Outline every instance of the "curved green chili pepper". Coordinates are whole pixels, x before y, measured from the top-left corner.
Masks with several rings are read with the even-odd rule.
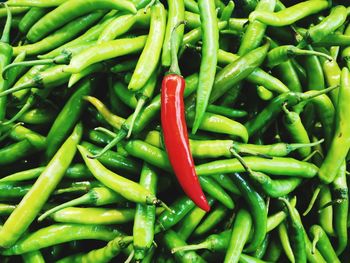
[[[33,25],[42,17],[48,12],[48,10],[44,8],[37,7],[32,7],[21,19],[18,28],[20,32],[26,34]]]
[[[21,239],[13,246],[7,249],[2,252],[3,255],[16,255],[38,250],[39,249],[51,246],[57,244],[59,244],[75,240],[93,239],[98,240],[109,241],[121,235],[121,233],[116,229],[112,227],[93,225],[64,224],[63,224],[56,224],[40,229],[26,236]]]
[[[238,262],[246,242],[247,242],[252,226],[252,221],[253,221],[252,217],[249,212],[241,208],[238,212],[236,217],[234,223],[231,236],[229,243],[228,249],[226,253],[224,261],[225,263]]]
[[[213,209],[212,210],[204,220],[200,224],[194,231],[194,235],[199,236],[203,235],[214,229],[225,217],[228,211],[228,209],[224,206],[220,204],[218,204],[218,206]]]
[[[136,207],[133,230],[134,241],[133,242],[136,260],[142,260],[145,256],[147,252],[151,247],[153,243],[155,219],[156,213],[154,205],[141,204],[137,204]],[[148,165],[144,163],[141,173],[140,180],[140,184],[153,193],[151,194],[156,194],[157,182],[157,175],[153,168]]]
[[[334,136],[327,154],[324,161],[321,166],[318,175],[321,181],[322,182],[327,184],[333,181],[337,173],[349,150],[350,146],[350,128],[348,122],[344,121],[350,113],[350,109],[347,105],[347,101],[349,101],[350,97],[350,74],[348,68],[343,68],[341,75],[341,82],[338,99],[338,103],[336,111],[335,128]]]
[[[311,236],[312,240],[313,250],[316,246],[324,258],[327,262],[334,262],[336,263],[341,262],[337,256],[337,255],[334,250],[327,235],[322,228],[318,225],[314,225],[310,227],[309,232]]]
[[[27,39],[31,41],[31,42],[35,42],[41,39],[47,35],[52,31],[64,25],[68,21],[97,9],[111,9],[124,10],[132,13],[136,13],[136,9],[133,3],[123,0],[85,0],[80,0],[76,1],[68,1],[64,3],[46,15],[42,18],[36,23],[32,26],[27,35]]]
[[[192,133],[196,133],[199,127],[202,122],[206,109],[208,105],[212,90],[214,82],[216,70],[218,46],[219,30],[217,25],[217,21],[214,2],[210,1],[199,0],[198,2],[199,12],[201,20],[201,30],[203,35],[202,38],[203,44],[202,55],[197,92],[196,103],[196,111],[192,129]]]
[[[255,251],[262,243],[264,239],[266,234],[267,222],[267,211],[265,203],[262,197],[249,185],[247,181],[242,178],[238,173],[234,173],[232,178],[234,182],[237,186],[242,194],[243,197],[246,201],[248,203],[254,224],[254,231],[252,239],[244,250],[244,251],[249,252]]]
[[[137,53],[142,50],[142,49],[146,43],[147,36],[139,36],[134,38],[127,38],[114,40],[98,44],[86,49],[72,58],[69,65],[64,68],[64,72],[78,73],[92,64],[98,62],[116,57],[134,53]]]
[[[328,2],[324,0],[310,0],[308,1],[301,2],[289,7],[275,13],[271,12],[261,11],[253,11],[249,16],[249,21],[253,21],[257,20],[267,25],[279,27],[284,26],[290,25],[306,17],[319,12],[325,9],[329,6]]]
[[[181,44],[184,32],[184,25],[176,26],[182,21],[184,21],[185,17],[185,9],[184,0],[176,0],[174,1],[168,1],[168,15],[167,13],[168,18],[167,23],[165,35],[163,43],[162,54],[162,67],[169,67],[171,63],[171,38],[172,32],[175,27],[177,37],[176,39],[176,43],[174,46],[177,54]]]
[[[15,244],[35,218],[63,176],[74,156],[76,151],[76,146],[79,142],[82,134],[82,125],[78,124],[71,135],[60,148],[35,183],[31,189],[15,210],[6,221],[0,232],[1,241],[0,242],[0,246],[5,247],[9,247]],[[24,214],[26,218],[22,218]],[[19,222],[18,218],[22,219]],[[40,197],[38,200],[38,194]]]
[[[161,49],[165,33],[166,21],[166,15],[164,6],[157,0],[156,4],[151,7],[151,21],[149,34],[143,50],[134,71],[128,87],[131,91],[136,91],[142,88],[146,83],[156,68],[160,57]],[[149,58],[152,58],[151,62]]]
[[[249,23],[247,28],[242,39],[241,38],[241,43],[237,53],[241,56],[258,47],[261,43],[267,26],[259,21],[254,21]],[[255,8],[255,11],[262,11],[271,12],[275,9],[276,0],[265,0],[263,1],[259,1]]]

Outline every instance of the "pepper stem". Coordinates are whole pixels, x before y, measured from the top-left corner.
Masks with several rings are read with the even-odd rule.
[[[90,193],[87,193],[87,194],[62,204],[52,208],[53,209],[48,210],[38,218],[39,223],[40,222],[44,220],[45,218],[58,211],[68,207],[71,207],[84,204],[88,204],[91,202],[91,198]]]
[[[307,208],[303,214],[303,216],[305,216],[310,212],[314,205],[320,192],[322,188],[322,184],[321,186],[318,186],[315,190],[309,204]]]
[[[313,55],[323,57],[331,61],[333,58],[329,55],[322,52],[320,52],[312,50],[306,50],[302,49],[295,47],[297,48],[290,49],[289,51],[292,56],[303,55],[311,56]]]
[[[35,96],[33,93],[27,100],[26,102],[18,112],[9,120],[0,124],[5,125],[7,125],[11,124],[15,122],[25,113],[34,105],[35,100]]]
[[[134,124],[140,112],[145,104],[147,100],[143,95],[137,102],[137,104],[134,112],[132,116],[132,117],[128,131],[126,138],[129,138],[131,136]]]
[[[7,75],[6,73],[12,68],[20,66],[27,66],[44,65],[48,65],[54,63],[54,59],[45,59],[43,60],[36,60],[28,61],[18,62],[12,63],[4,67],[2,73],[2,77],[5,79],[7,79]]]
[[[334,85],[336,86],[332,86],[325,89],[316,91],[317,92],[309,93],[302,93],[301,97],[301,101],[309,100],[321,95],[325,94],[337,88],[339,88],[339,85]]]
[[[173,73],[179,75],[181,75],[181,72],[179,67],[177,55],[177,50],[178,52],[176,45],[177,41],[177,37],[176,30],[179,26],[184,24],[187,22],[183,21],[180,21],[179,23],[175,25],[173,29],[172,29],[170,42],[171,46],[171,64],[169,69],[169,73]]]
[[[124,262],[125,263],[130,263],[132,260],[134,256],[135,252],[133,249],[132,251],[128,257]]]
[[[199,244],[190,245],[177,247],[172,249],[171,252],[173,254],[180,251],[191,251],[203,249],[208,249],[209,247],[209,245],[207,241],[205,241]]]
[[[7,17],[3,32],[2,36],[0,40],[1,42],[5,43],[9,43],[10,39],[10,34],[12,19],[12,15],[10,9],[6,3],[4,3],[4,5],[6,9],[7,13]]]
[[[289,148],[291,152],[296,150],[300,148],[309,147],[317,146],[318,145],[324,142],[324,139],[320,139],[320,140],[315,142],[309,143],[298,143],[288,144],[288,148]]]
[[[116,136],[113,140],[104,147],[98,154],[92,155],[88,155],[87,157],[91,159],[95,159],[100,157],[101,156],[116,145],[123,139],[126,137],[127,133],[123,128],[121,129],[120,129]]]
[[[317,227],[317,232],[316,232],[313,240],[312,241],[312,251],[311,249],[312,254],[314,254],[316,250],[316,246],[318,242],[321,235],[321,233],[319,229]]]
[[[111,137],[116,137],[117,135],[117,134],[103,127],[98,127],[94,128],[95,131],[99,131]]]
[[[17,91],[23,90],[26,89],[33,88],[34,84],[35,86],[34,82],[30,82],[32,83],[25,83],[22,85],[16,86],[18,87],[13,87],[2,92],[0,92],[0,97],[6,96]],[[41,88],[41,89],[44,87],[35,87],[39,89]]]

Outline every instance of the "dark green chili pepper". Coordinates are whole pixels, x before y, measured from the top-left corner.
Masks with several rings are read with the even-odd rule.
[[[142,88],[146,83],[149,79],[156,68],[160,57],[161,49],[165,33],[166,23],[166,16],[165,9],[162,3],[157,0],[155,4],[151,8],[151,21],[149,34],[143,50],[134,71],[128,87],[131,91],[136,91]],[[149,58],[152,58],[151,62]]]
[[[9,247],[16,243],[16,242],[22,235],[35,218],[48,198],[64,175],[64,174],[75,154],[76,150],[76,146],[79,142],[82,134],[82,125],[78,124],[71,135],[60,148],[34,184],[30,191],[26,195],[15,210],[6,221],[0,232],[1,241],[0,246],[5,247]],[[18,218],[22,219],[19,222]],[[38,194],[40,197],[38,200]],[[25,218],[21,218],[25,215]]]
[[[156,221],[155,232],[156,233],[170,229],[171,227],[175,225],[181,220],[196,206],[193,202],[192,200],[185,196],[183,196],[183,197],[177,200],[170,206],[172,211],[164,210],[158,217]]]
[[[248,121],[245,125],[249,133],[250,137],[254,136],[258,132],[264,132],[268,128],[271,123],[278,115],[282,109],[282,105],[286,103],[290,106],[294,106],[302,101],[309,100],[319,95],[324,94],[332,90],[337,87],[332,87],[316,92],[312,94],[295,92],[290,92],[284,93],[276,97],[270,102],[268,106],[263,109],[256,117]]]
[[[309,232],[311,236],[312,240],[313,250],[316,246],[324,258],[327,262],[341,262],[337,256],[337,255],[334,250],[327,235],[322,228],[318,225],[314,225],[310,227]]]
[[[81,0],[72,2],[68,1],[58,7],[46,15],[33,25],[26,36],[31,42],[35,42],[41,39],[47,35],[54,30],[64,25],[68,21],[97,9],[111,9],[124,10],[132,13],[136,13],[136,9],[134,5],[130,2],[122,0],[107,0],[91,1]]]
[[[305,241],[304,234],[304,230],[298,211],[292,206],[288,200],[284,198],[280,198],[281,202],[282,200],[286,206],[288,210],[289,218],[289,223],[288,225],[292,233],[290,237],[291,241],[291,245],[293,249],[295,260],[295,262],[307,262],[307,257]]]
[[[218,175],[213,175],[212,177],[218,182],[221,187],[230,192],[237,195],[240,195],[240,192],[236,185],[233,183],[229,175],[227,174],[220,174]]]
[[[336,251],[337,255],[339,255],[346,249],[348,242],[348,235],[347,226],[349,206],[348,188],[347,184],[346,173],[346,165],[347,164],[343,163],[340,168],[336,177],[332,184],[332,193],[333,193],[332,197],[335,201],[334,207],[334,217],[333,221],[334,225],[334,230],[338,240],[338,243]]]
[[[10,39],[10,31],[11,27],[12,17],[11,11],[7,5],[5,5],[5,6],[7,13],[7,17],[6,21],[0,41],[0,68],[1,72],[8,64],[10,64],[13,52],[13,48],[12,47],[9,43]],[[7,101],[7,97],[1,97],[0,100],[0,121],[3,122],[6,114]],[[0,77],[0,93],[5,91],[9,88],[8,85],[8,81],[1,76]]]
[[[247,181],[242,178],[238,173],[234,173],[232,177],[234,182],[237,186],[242,194],[243,197],[246,201],[248,203],[254,224],[254,231],[252,239],[247,246],[244,251],[249,252],[255,251],[262,243],[264,239],[266,234],[267,222],[267,211],[265,203],[262,197],[249,185]]]
[[[56,224],[40,229],[24,237],[20,240],[13,246],[7,249],[2,252],[3,255],[16,255],[38,250],[39,249],[51,246],[57,244],[59,244],[75,240],[93,239],[98,240],[109,241],[121,235],[121,234],[117,229],[113,227],[93,225],[64,224],[63,224]]]
[[[252,226],[252,221],[254,220],[248,211],[244,210],[245,209],[240,209],[237,214],[234,223],[231,236],[229,243],[227,252],[226,253],[224,263],[238,262],[246,242],[248,241],[249,234],[251,230]],[[254,232],[257,231],[255,227]]]
[[[202,43],[203,41],[202,55],[200,68],[199,72],[199,76],[196,101],[195,117],[193,123],[192,132],[194,135],[197,131],[204,117],[204,114],[208,105],[212,90],[214,82],[216,72],[217,58],[217,54],[219,47],[219,42],[218,40],[219,36],[219,32],[216,14],[215,9],[215,5],[213,1],[207,1],[199,0],[198,2],[199,12],[201,21]]]
[[[145,256],[153,243],[155,219],[156,213],[154,205],[141,204],[137,204],[136,207],[133,230],[134,241],[133,242],[136,260],[142,260]],[[148,165],[144,163],[141,173],[140,180],[140,184],[150,191],[155,195],[157,186],[157,175],[153,168]]]
[[[83,98],[91,93],[94,85],[93,81],[86,80],[81,83],[77,89],[72,95],[60,112],[47,135],[47,146],[45,154],[46,158],[49,159],[53,156],[61,144],[65,139],[79,119],[82,112],[84,108],[85,103]]]
[[[10,70],[7,75],[8,86],[10,87],[14,86],[13,85],[24,72],[25,69],[23,68],[15,68],[11,70]],[[25,52],[21,52],[23,53],[18,54],[15,59],[14,59],[12,63],[24,62],[22,61],[24,61],[26,57],[26,53]]]
[[[336,112],[335,123],[335,129],[334,136],[327,154],[324,161],[321,166],[318,175],[320,179],[323,183],[330,183],[335,179],[336,174],[345,158],[350,147],[350,134],[348,134],[350,130],[346,121],[344,121],[349,114],[349,108],[346,103],[350,98],[350,76],[348,68],[343,68],[341,75],[341,83],[339,92],[338,101]]]
[[[275,13],[271,12],[263,11],[253,11],[249,16],[249,21],[253,21],[257,20],[267,25],[278,27],[290,25],[306,17],[319,12],[325,9],[329,6],[328,2],[323,0],[315,0],[311,1],[307,1],[301,2],[284,9]]]
[[[211,93],[209,102],[212,103],[216,101],[219,98],[229,89],[234,85],[246,77],[256,69],[263,61],[267,53],[270,44],[265,44],[265,45],[254,50],[239,58],[227,66],[219,72],[215,78],[213,89]]]

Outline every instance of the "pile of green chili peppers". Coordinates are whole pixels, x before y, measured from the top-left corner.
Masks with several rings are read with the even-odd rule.
[[[53,262],[65,263],[76,262],[161,262],[168,263],[221,262],[228,263],[297,262],[350,262],[350,246],[348,240],[350,228],[349,194],[348,190],[350,159],[350,19],[349,1],[333,0],[236,0],[8,0],[0,5],[0,261],[32,263]],[[202,211],[184,193],[176,179],[165,148],[160,121],[162,80],[176,54],[186,85],[183,95],[190,147],[199,181],[211,208],[209,212]]]

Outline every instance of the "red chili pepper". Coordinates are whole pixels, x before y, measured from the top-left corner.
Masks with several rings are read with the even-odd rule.
[[[187,127],[185,117],[183,95],[185,87],[185,81],[180,72],[177,61],[176,52],[172,52],[172,64],[168,74],[164,76],[162,83],[161,98],[161,123],[163,131],[165,147],[171,164],[179,183],[186,194],[197,206],[206,211],[210,211],[210,207],[202,190],[195,170],[195,167],[192,155],[190,151]],[[174,38],[172,36],[172,43],[174,42]]]

